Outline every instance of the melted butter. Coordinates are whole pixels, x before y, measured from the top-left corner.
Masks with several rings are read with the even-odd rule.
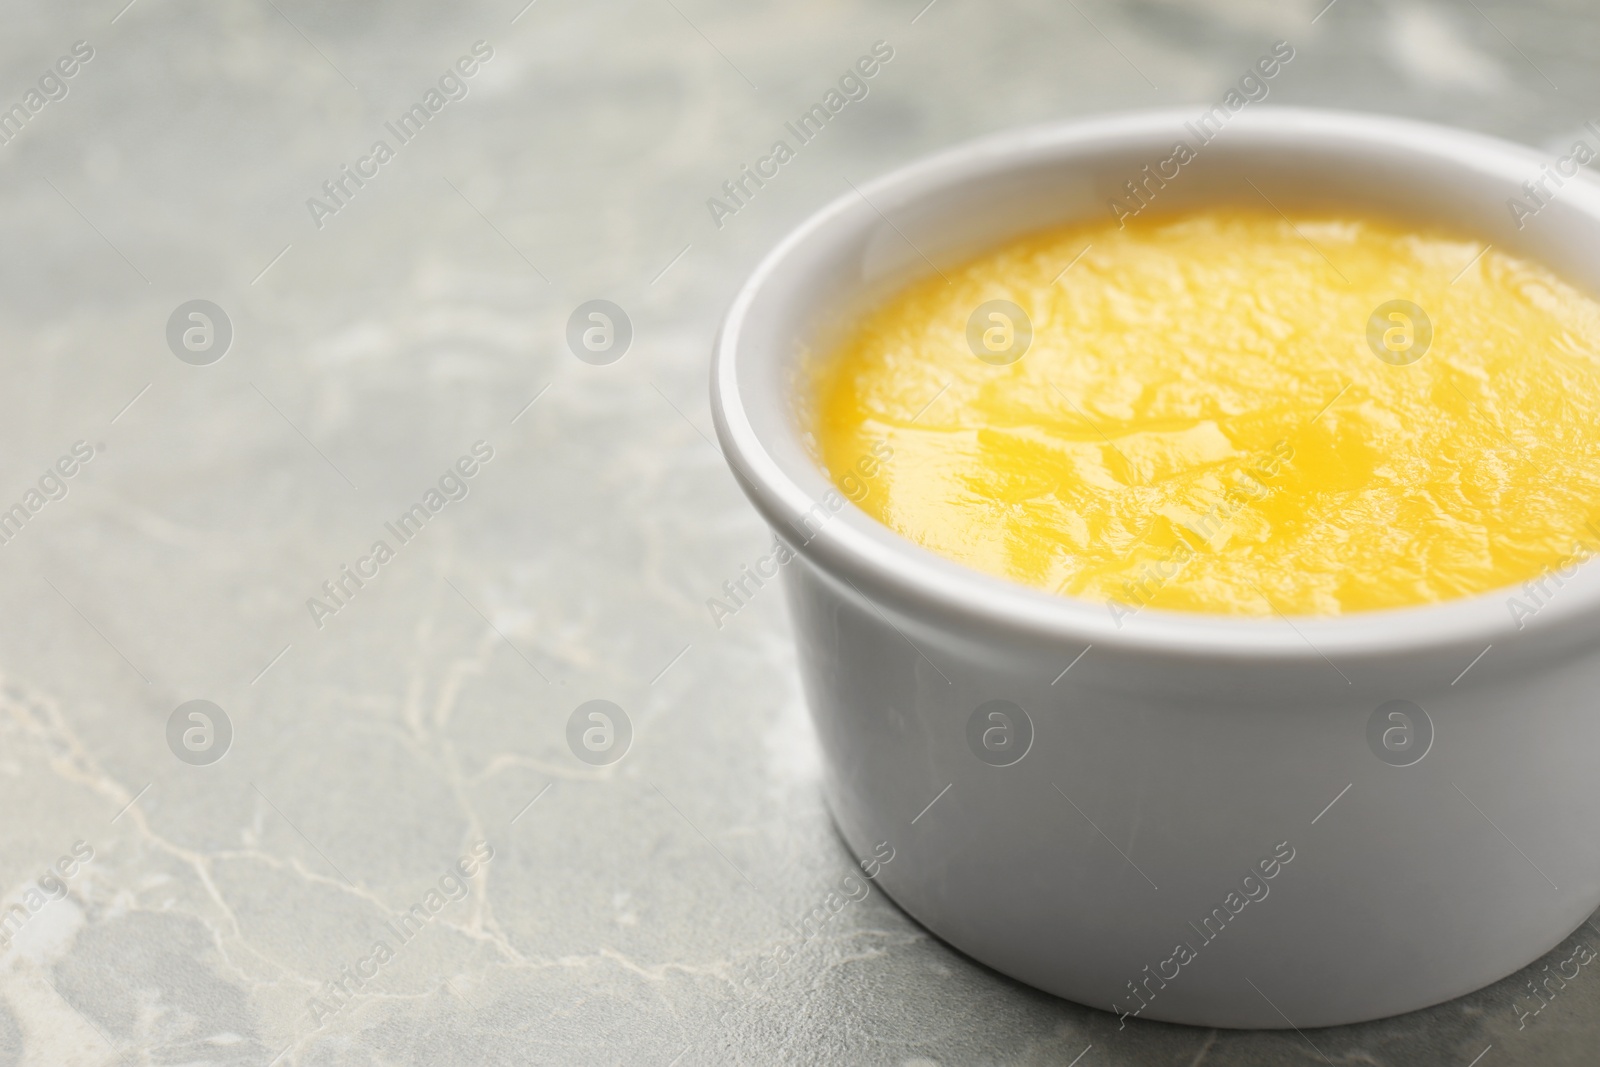
[[[1213,211],[1153,224],[1087,226],[1036,234],[912,285],[866,318],[819,375],[817,439],[824,464],[845,495],[892,529],[933,551],[993,574],[1129,612],[1144,607],[1241,615],[1329,615],[1447,600],[1522,582],[1600,548],[1600,307],[1541,267],[1469,240],[1409,232],[1377,220]],[[975,357],[967,322],[979,304],[1010,300],[1032,321],[1032,342],[1017,361],[999,365]],[[1396,298],[1418,304],[1432,324],[1432,341],[1413,363],[1380,360],[1368,338],[1368,318]],[[1413,357],[1422,329],[1407,317],[1378,332],[1379,349]]]

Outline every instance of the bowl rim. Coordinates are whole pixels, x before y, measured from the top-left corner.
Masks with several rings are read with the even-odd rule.
[[[854,234],[877,222],[879,206],[903,207],[928,193],[1026,164],[1143,140],[1165,146],[1193,109],[1167,108],[1124,112],[1023,127],[973,139],[914,160],[841,194],[800,223],[763,257],[734,297],[713,343],[710,389],[713,420],[723,455],[748,498],[789,547],[875,608],[890,607],[910,626],[983,630],[994,637],[1177,657],[1334,666],[1331,656],[1382,660],[1560,633],[1570,638],[1574,619],[1600,623],[1600,567],[1584,567],[1519,628],[1506,600],[1526,587],[1513,585],[1435,603],[1341,614],[1251,617],[1145,608],[1119,622],[1104,605],[994,576],[924,548],[847,501],[806,540],[794,536],[797,517],[814,510],[819,500],[766,444],[770,436],[794,431],[753,415],[744,398],[738,358],[753,307],[785,264],[810,243],[824,239],[854,211]],[[1467,130],[1382,114],[1261,105],[1231,116],[1226,134],[1261,147],[1263,137],[1312,135],[1364,142],[1368,147],[1432,155],[1439,163],[1521,179],[1533,174],[1552,156],[1529,147]],[[1600,181],[1580,170],[1562,196],[1569,206],[1600,222]],[[832,483],[814,463],[812,473]]]

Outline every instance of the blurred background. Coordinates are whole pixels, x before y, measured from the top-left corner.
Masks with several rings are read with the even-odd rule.
[[[1576,981],[1520,1027],[1516,999],[1548,960],[1467,998],[1393,1020],[1309,1034],[1217,1032],[1118,1019],[1014,984],[941,945],[860,880],[825,811],[781,593],[772,584],[720,621],[706,605],[771,543],[712,443],[706,361],[718,318],[755,260],[809,212],[879,172],[962,139],[1022,124],[1153,106],[1210,106],[1278,39],[1296,49],[1265,102],[1403,113],[1561,151],[1600,113],[1600,9],[1585,3],[1161,0],[730,3],[715,0],[351,5],[100,1],[6,6],[0,40],[0,393],[0,1066],[95,1064],[1082,1064],[1589,1064],[1599,1037],[1600,980]],[[874,46],[892,53],[856,99],[742,203],[724,191]],[[612,337],[600,354],[568,342],[575,311],[608,300]],[[419,503],[427,522],[389,529]]]

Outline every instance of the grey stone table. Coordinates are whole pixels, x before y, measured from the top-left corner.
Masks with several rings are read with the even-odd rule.
[[[1275,38],[1297,49],[1268,101],[1405,112],[1562,150],[1600,110],[1599,13],[1585,2],[1292,2],[857,0],[808,5],[639,0],[320,5],[300,0],[7,5],[0,53],[0,513],[0,1065],[596,1063],[1127,1064],[1593,1064],[1600,982],[1586,971],[1536,1016],[1519,1017],[1528,975],[1404,1018],[1300,1035],[1130,1024],[1011,983],[933,940],[877,892],[840,894],[854,863],[829,826],[780,592],[768,587],[731,617],[713,620],[706,601],[769,543],[710,440],[706,354],[719,313],[759,254],[809,211],[856,181],[935,148],[1006,126],[1114,109],[1213,102]],[[723,191],[879,40],[894,52],[857,100],[749,197]],[[578,359],[567,345],[568,318],[592,298],[624,308],[633,336],[620,360]],[[567,725],[579,705],[598,698],[624,711],[589,741],[620,760],[577,759]],[[1589,927],[1538,969],[1600,939]]]

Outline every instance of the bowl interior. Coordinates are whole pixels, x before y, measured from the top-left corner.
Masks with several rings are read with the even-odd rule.
[[[1469,132],[1374,116],[1263,107],[1231,115],[1221,130],[1200,128],[1193,112],[1148,113],[1013,132],[954,149],[848,191],[795,232],[763,263],[734,304],[718,346],[714,406],[730,462],[768,521],[792,532],[808,554],[915,610],[973,611],[1083,639],[1126,637],[1213,646],[1236,639],[1202,637],[1201,630],[1274,644],[1281,623],[1148,610],[1114,630],[1104,606],[1057,596],[978,573],[920,548],[849,505],[819,513],[833,486],[813,457],[810,411],[813,366],[867,310],[909,283],[1024,233],[1073,221],[1111,219],[1113,197],[1133,206],[1126,182],[1137,184],[1148,203],[1140,218],[1222,204],[1382,215],[1411,226],[1479,238],[1505,252],[1539,261],[1591,296],[1600,293],[1600,181],[1556,173],[1559,158]],[[1358,648],[1376,639],[1457,639],[1507,628],[1504,591],[1440,604],[1300,621],[1334,644]],[[1534,623],[1548,626],[1573,613],[1600,613],[1600,574],[1584,570]],[[1536,201],[1522,184],[1556,171]],[[1171,162],[1181,141],[1195,156],[1180,167]],[[1519,220],[1510,205],[1515,200],[1538,211]]]

